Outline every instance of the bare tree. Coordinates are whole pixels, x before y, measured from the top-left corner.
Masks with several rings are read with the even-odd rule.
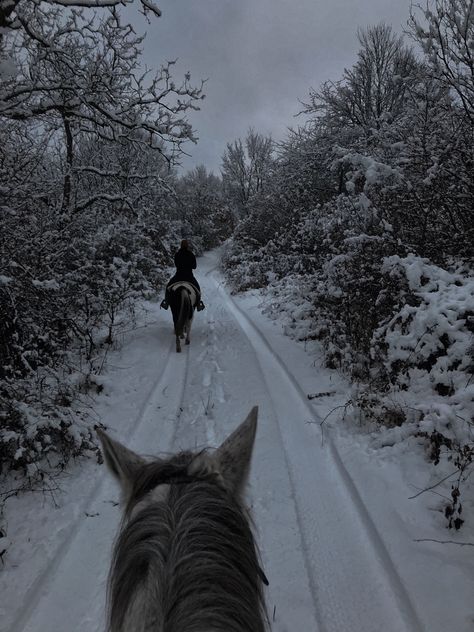
[[[344,71],[343,80],[336,82],[326,82],[319,91],[311,90],[309,103],[305,104],[305,113],[317,113],[326,117],[328,124],[338,127],[354,126],[361,129],[370,135],[372,129],[378,129],[384,120],[392,121],[402,114],[406,91],[417,64],[415,57],[411,50],[404,45],[401,37],[394,34],[391,27],[383,24],[358,31],[358,36],[361,47],[358,54],[358,61],[353,67]]]
[[[250,129],[244,142],[240,139],[228,144],[222,159],[222,175],[224,190],[229,200],[238,214],[244,212],[251,198],[264,190],[271,168],[274,143],[271,137],[263,135]]]

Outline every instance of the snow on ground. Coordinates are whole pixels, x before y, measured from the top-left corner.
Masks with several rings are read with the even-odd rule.
[[[142,327],[127,335],[122,348],[111,356],[104,391],[95,404],[96,417],[108,426],[112,434],[137,451],[147,454],[218,444],[244,418],[253,405],[259,404],[259,424],[249,491],[265,572],[271,582],[266,597],[275,632],[417,631],[436,632],[474,630],[474,565],[472,547],[416,541],[421,539],[474,541],[473,516],[460,533],[446,532],[436,496],[427,494],[412,500],[408,498],[431,483],[431,468],[423,460],[422,447],[414,438],[408,443],[378,446],[373,438],[341,421],[341,407],[349,398],[350,386],[333,371],[322,368],[322,357],[315,342],[306,347],[284,336],[281,325],[263,316],[256,292],[237,299],[229,295],[218,272],[216,252],[200,258],[198,270],[207,309],[196,315],[191,344],[182,354],[175,354],[170,314],[159,310],[157,303],[146,303]],[[98,632],[104,629],[105,584],[111,547],[119,520],[118,491],[102,465],[82,460],[60,480],[61,489],[50,496],[32,494],[10,499],[7,508],[9,546],[0,575],[0,629],[5,632]]]

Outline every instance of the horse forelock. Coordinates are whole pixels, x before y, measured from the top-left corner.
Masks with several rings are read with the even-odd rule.
[[[168,461],[147,464],[138,475],[127,510],[124,525],[116,543],[109,582],[109,592],[111,632],[156,632],[201,632],[205,630],[237,632],[248,631],[263,632],[265,616],[258,554],[246,510],[232,493],[221,484],[217,475],[203,467],[194,467],[196,455],[183,453]],[[168,493],[160,500],[154,492],[162,485],[168,486]]]
[[[190,467],[200,455],[204,452],[196,454],[189,452],[182,452],[174,456],[167,460],[156,460],[146,463],[136,472],[132,483],[132,487],[125,511],[125,516],[129,515],[134,506],[148,494],[161,485],[169,485],[170,483],[183,484],[191,480],[189,472]],[[207,477],[207,472],[203,471],[199,473],[199,477]]]

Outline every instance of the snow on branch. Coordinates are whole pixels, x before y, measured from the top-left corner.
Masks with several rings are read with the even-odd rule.
[[[105,8],[113,8],[118,7],[121,5],[133,4],[134,0],[42,0],[48,3],[65,7]],[[143,11],[146,15],[149,12],[160,18],[161,14],[161,11],[155,3],[150,0],[138,0],[142,6]]]

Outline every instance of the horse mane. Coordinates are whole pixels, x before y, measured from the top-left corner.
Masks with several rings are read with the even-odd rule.
[[[166,462],[158,461],[144,464],[136,473],[125,512],[124,523],[115,546],[108,588],[110,632],[264,632],[266,618],[258,553],[246,509],[241,504],[237,495],[227,488],[218,475],[204,468],[189,468],[199,455],[183,452]]]

